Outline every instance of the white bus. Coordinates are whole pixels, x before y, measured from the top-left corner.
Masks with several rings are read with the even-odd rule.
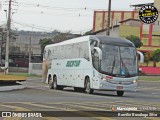
[[[48,45],[45,47],[44,54],[43,63],[44,61],[43,68],[44,72],[43,74],[43,78],[48,85],[52,89],[61,89],[61,90],[65,87],[74,87],[74,91],[83,91],[89,94],[93,93],[94,90],[101,90],[116,91],[118,96],[123,96],[124,91],[136,91],[138,75],[137,77],[137,60],[136,49],[133,43],[125,39],[103,36],[92,35],[76,38],[55,44]]]

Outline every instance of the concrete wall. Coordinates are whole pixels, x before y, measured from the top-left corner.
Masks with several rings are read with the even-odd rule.
[[[131,35],[139,36],[140,32],[140,28],[139,27],[135,27],[126,25],[120,25],[120,30],[119,37],[123,37],[124,38]]]
[[[42,63],[29,63],[29,68],[28,72],[29,74],[42,75]]]
[[[138,13],[138,11],[111,11],[111,15],[110,22],[111,20],[110,26],[112,26],[119,25],[119,21],[125,20],[131,18],[137,19],[139,18]],[[93,32],[94,32],[105,29],[106,28],[106,24],[108,20],[108,12],[106,11],[94,11],[93,26]]]
[[[16,40],[10,44],[10,53],[16,54],[17,53],[22,53],[28,55],[29,51],[29,42],[31,38],[31,48],[32,54],[41,54],[41,48],[39,43],[40,41],[40,39],[49,38],[53,38],[55,34],[53,33],[46,33],[36,32],[32,32],[22,31],[24,32],[18,31],[14,31],[14,32],[17,36],[16,35]]]

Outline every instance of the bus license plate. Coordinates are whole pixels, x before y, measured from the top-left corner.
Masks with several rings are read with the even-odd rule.
[[[123,86],[117,86],[118,91],[119,90],[123,89]]]

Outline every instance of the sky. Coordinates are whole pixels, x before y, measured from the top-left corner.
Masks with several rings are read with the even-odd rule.
[[[62,32],[70,31],[73,33],[83,34],[87,31],[92,30],[93,24],[93,14],[95,10],[107,10],[108,8],[108,1],[110,0],[12,0],[12,18],[11,16],[12,21],[11,28],[15,30],[19,30],[38,31],[43,31],[50,32],[55,30],[55,29]],[[131,5],[145,3],[150,3],[155,1],[153,0],[111,0],[112,2],[111,9],[114,10],[132,10],[134,9],[129,6]],[[8,1],[10,0],[0,0],[1,7],[0,8],[0,25],[5,24],[7,20],[7,15],[5,11],[3,10],[8,10]]]

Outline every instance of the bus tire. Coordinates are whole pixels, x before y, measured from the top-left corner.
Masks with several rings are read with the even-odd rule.
[[[88,94],[92,94],[94,90],[90,88],[90,81],[89,77],[86,77],[85,82],[85,92]]]
[[[48,80],[49,86],[49,88],[51,89],[55,88],[53,86],[53,81],[50,75],[49,78],[49,82]]]
[[[53,89],[57,90],[55,89],[59,88],[57,86],[57,77],[55,75],[53,78]]]
[[[55,75],[53,78],[53,89],[58,90],[63,90],[64,87],[59,85],[57,85],[57,77]]]
[[[119,96],[123,96],[124,92],[125,91],[117,91],[117,95]]]

